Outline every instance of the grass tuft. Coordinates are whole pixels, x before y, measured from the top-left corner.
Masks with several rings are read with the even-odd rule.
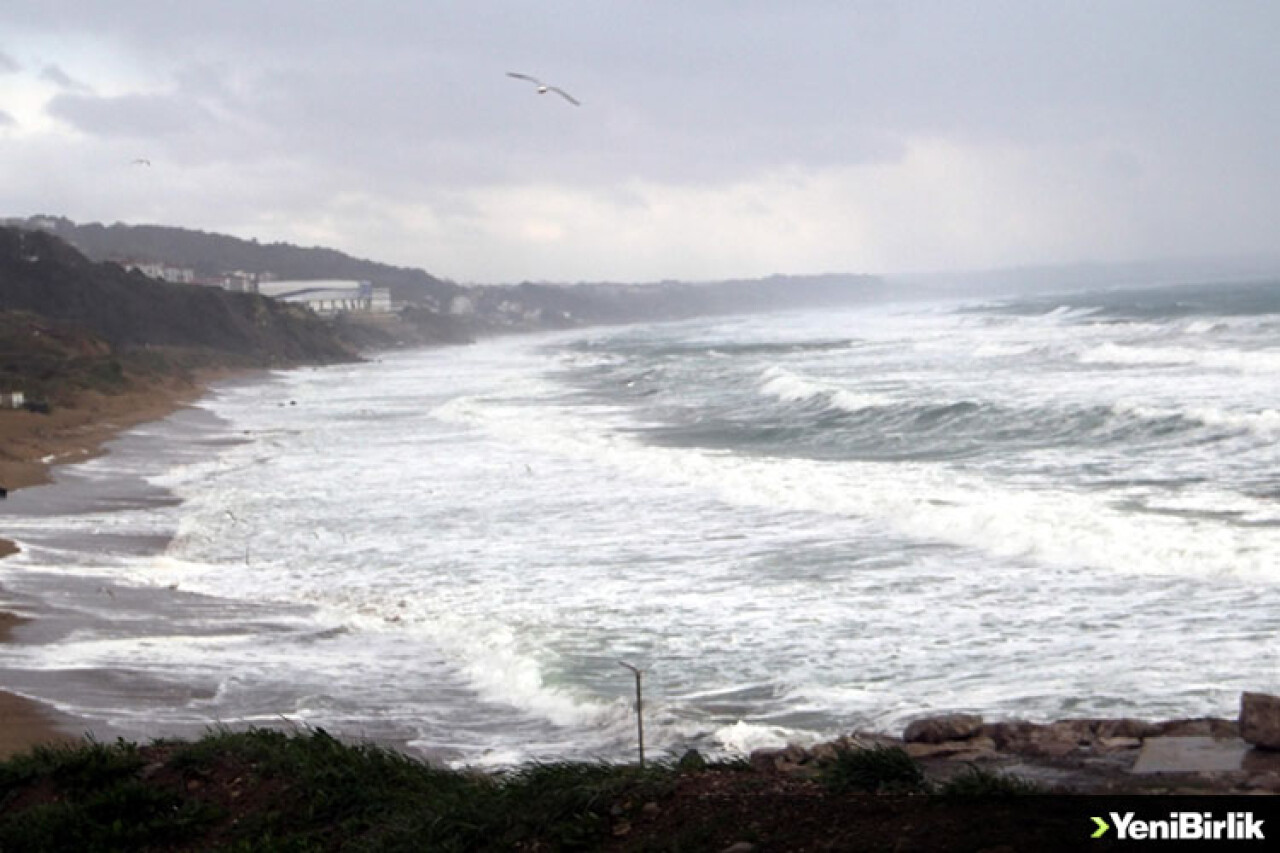
[[[911,793],[924,792],[926,788],[925,776],[919,765],[900,747],[877,746],[841,751],[833,762],[822,771],[819,780],[832,791],[839,792],[896,793]]]
[[[1044,790],[1036,783],[1011,775],[997,773],[971,765],[966,770],[939,786],[936,792],[943,796],[955,796],[1003,797],[1042,794]]]

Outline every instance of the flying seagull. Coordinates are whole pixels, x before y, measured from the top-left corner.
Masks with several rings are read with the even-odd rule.
[[[536,85],[538,94],[545,94],[549,91],[554,92],[562,97],[575,106],[580,106],[580,102],[563,90],[557,87],[544,84],[543,82],[532,76],[514,72],[507,72],[507,76],[531,82]]]
[[[132,161],[132,165],[151,166],[150,160],[145,158],[137,158]]]

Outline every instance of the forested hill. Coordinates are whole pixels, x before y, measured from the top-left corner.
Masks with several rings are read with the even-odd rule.
[[[214,288],[171,284],[157,281],[114,264],[94,262],[50,233],[0,227],[0,311],[18,311],[85,328],[115,348],[164,347],[191,348],[234,355],[242,362],[267,365],[351,360],[355,354],[337,338],[332,327],[307,309],[251,294],[233,293]]]
[[[81,225],[63,217],[41,216],[7,223],[56,234],[95,261],[153,261],[191,269],[197,276],[212,277],[230,272],[267,273],[284,280],[334,279],[365,280],[390,289],[395,302],[447,304],[463,288],[417,269],[403,268],[356,258],[330,248],[302,247],[286,243],[261,243],[225,235],[169,226],[86,223]]]

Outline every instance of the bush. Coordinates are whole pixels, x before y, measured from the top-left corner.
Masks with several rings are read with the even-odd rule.
[[[922,792],[926,789],[924,773],[918,764],[900,747],[875,746],[870,748],[841,751],[832,764],[825,768],[819,778],[830,789],[837,792],[902,793]]]
[[[970,765],[965,771],[949,780],[938,788],[938,794],[945,796],[964,796],[1003,797],[1038,794],[1043,793],[1042,788],[1033,782],[1010,775],[996,773]]]

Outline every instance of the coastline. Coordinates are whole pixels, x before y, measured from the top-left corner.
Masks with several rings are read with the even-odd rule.
[[[189,379],[171,378],[142,389],[109,396],[87,391],[76,398],[74,405],[61,407],[48,415],[8,411],[0,415],[0,484],[10,491],[50,483],[54,465],[82,462],[100,455],[104,444],[129,428],[161,419],[201,398],[213,382],[246,372],[229,369],[202,370]],[[7,692],[0,683],[0,759],[29,750],[37,745],[78,740],[85,731],[82,721],[59,712],[46,704]],[[0,584],[0,643],[20,642],[13,632],[31,620],[7,610],[5,587]],[[0,537],[0,560],[21,550],[12,541]]]

